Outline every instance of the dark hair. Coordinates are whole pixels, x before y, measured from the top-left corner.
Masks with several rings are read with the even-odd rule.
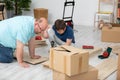
[[[61,19],[57,19],[54,24],[55,29],[57,30],[64,29],[66,26],[65,22],[63,22],[65,21]]]

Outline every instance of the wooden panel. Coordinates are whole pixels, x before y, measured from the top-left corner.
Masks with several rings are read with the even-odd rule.
[[[120,80],[120,70],[118,70],[117,73],[117,80]]]
[[[24,61],[31,64],[36,64],[41,63],[48,60],[48,58],[46,57],[42,57],[38,59],[31,59],[29,55],[27,54],[29,53],[24,53],[23,60]]]
[[[118,54],[118,67],[117,76],[117,80],[120,80],[120,54]]]
[[[98,52],[103,50],[101,49],[103,48],[94,47],[94,49],[82,49],[88,51],[90,53],[88,54],[93,54]]]
[[[115,45],[117,46],[111,46],[112,50],[113,53],[118,54],[120,53],[120,45]]]
[[[49,61],[46,61],[42,63],[43,66],[49,68]]]
[[[97,68],[99,72],[98,73],[98,78],[99,80],[103,80],[107,78],[109,75],[110,77],[110,73],[111,74],[117,70],[117,59],[109,58],[105,60],[96,66],[96,68]]]

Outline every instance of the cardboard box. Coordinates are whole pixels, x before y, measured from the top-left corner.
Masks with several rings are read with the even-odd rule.
[[[55,71],[53,71],[53,80],[99,80],[97,79],[98,75],[98,71],[95,67],[89,66],[88,72],[83,73],[73,76],[70,77],[65,74]]]
[[[120,80],[120,70],[118,70],[117,73],[117,80]]]
[[[48,19],[48,9],[42,8],[35,8],[34,11],[34,16],[37,20],[38,19],[42,17],[46,17],[44,18]]]
[[[112,27],[120,27],[120,24],[112,23],[111,22]]]
[[[118,68],[120,71],[120,52],[118,55]]]
[[[120,80],[120,52],[118,55],[118,65],[117,76],[117,80]]]
[[[112,27],[112,29],[110,29],[107,27],[103,27],[102,29],[101,40],[104,42],[120,42],[120,27]]]
[[[68,75],[69,76],[75,75],[81,73],[86,72],[88,71],[89,57],[89,53],[87,51],[77,48],[71,46],[67,46],[63,45],[55,48],[51,48],[50,53],[50,58],[49,56],[50,65],[49,63],[50,68],[51,68],[62,73],[64,73]]]

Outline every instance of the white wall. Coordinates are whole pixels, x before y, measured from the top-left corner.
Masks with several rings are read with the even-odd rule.
[[[98,0],[75,0],[75,4],[74,11],[73,20],[75,25],[80,25],[93,26],[94,16],[94,15],[97,10]],[[47,8],[48,10],[48,17],[49,23],[54,23],[55,20],[59,18],[62,19],[63,13],[64,4],[65,0],[32,0],[31,9],[31,11],[29,12],[23,12],[24,15],[29,15],[34,16],[33,11],[34,8]],[[67,11],[70,13],[71,13],[71,11]],[[68,10],[67,8],[66,11]]]

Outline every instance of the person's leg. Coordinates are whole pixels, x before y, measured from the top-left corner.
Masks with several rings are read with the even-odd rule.
[[[54,41],[54,44],[55,46],[65,44],[65,42],[64,42],[58,38],[55,34],[55,33],[51,27],[48,31],[49,39],[50,42]]]
[[[56,43],[55,38],[54,38],[55,34],[52,28],[48,29],[49,41],[51,45],[53,47],[52,44],[54,44],[54,47],[57,46],[57,43]],[[53,42],[55,42],[53,43]]]
[[[54,36],[55,34],[52,28],[50,28],[48,29],[49,41],[51,41],[49,42],[54,41]]]
[[[3,63],[9,63],[13,61],[13,49],[8,47],[4,47],[1,43],[0,46],[0,62]]]

